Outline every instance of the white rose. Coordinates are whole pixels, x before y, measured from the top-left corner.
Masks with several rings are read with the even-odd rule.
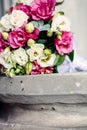
[[[13,10],[12,14],[10,16],[10,20],[11,24],[15,29],[15,27],[19,27],[23,25],[25,21],[26,23],[28,19],[28,17],[23,11],[19,10]]]
[[[0,54],[0,64],[2,64],[5,68],[9,69],[13,66],[12,65],[11,63],[6,63],[5,59],[3,57],[1,52]]]
[[[10,59],[11,52],[9,47],[5,48],[5,49],[1,54],[3,58],[4,60],[5,58],[5,61],[10,63],[11,60]]]
[[[30,59],[30,61],[33,61],[39,59],[43,54],[44,45],[42,44],[35,44],[33,45],[32,45],[30,49],[27,50],[27,54],[29,55]]]
[[[13,67],[13,61],[16,61],[14,59],[14,55],[13,54],[10,50],[10,47],[9,47],[5,48],[5,49],[1,54],[2,57],[5,63],[4,67],[6,65],[8,65],[12,67]],[[6,66],[6,68],[7,68],[7,67]],[[8,69],[9,69],[9,68],[8,67]]]
[[[18,48],[20,49],[15,50],[13,55],[16,63],[17,63],[22,66],[24,66],[28,60],[28,55],[27,55],[25,50],[22,48]]]
[[[2,32],[6,30],[4,28],[0,26],[0,32]]]
[[[0,25],[1,23],[1,30],[4,31],[11,31],[9,30],[14,28],[13,27],[10,22],[10,15],[6,14],[1,18]]]
[[[56,58],[56,55],[54,54],[49,55],[51,56],[44,56],[38,59],[37,62],[41,67],[46,67],[53,66],[55,58]]]
[[[57,15],[54,15],[52,22],[52,28],[51,26],[52,31],[58,31],[59,28],[61,31],[70,31],[70,24],[71,26],[69,19],[63,15],[55,14]]]

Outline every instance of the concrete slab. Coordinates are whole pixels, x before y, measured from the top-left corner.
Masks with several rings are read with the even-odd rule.
[[[58,74],[46,75],[28,76],[21,76],[12,78],[4,77],[0,77],[0,101],[1,101],[9,103],[19,103],[30,104],[47,103],[61,102],[62,103],[83,103],[83,102],[87,103],[87,73],[74,73],[70,74]]]

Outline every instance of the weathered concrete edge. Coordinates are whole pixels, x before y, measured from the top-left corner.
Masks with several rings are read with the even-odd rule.
[[[76,103],[87,103],[87,95],[77,95],[79,94],[75,95],[56,95],[52,96],[54,95],[48,95],[50,96],[46,95],[42,96],[43,95],[36,96],[38,95],[30,95],[32,96],[25,95],[27,96],[23,95],[9,95],[11,94],[7,95],[9,94],[6,95],[0,94],[0,100],[1,102],[10,103],[17,103],[21,104],[19,103],[24,104],[43,104],[58,103],[67,103],[71,104]]]
[[[4,123],[0,123],[0,130],[87,130],[87,127],[82,127],[68,128],[62,128],[54,127],[56,128],[48,127],[41,127],[29,125],[17,124],[10,124]]]
[[[11,78],[3,77],[0,78],[0,100],[5,102],[21,103],[29,104],[34,103],[51,103],[55,102],[72,103],[87,103],[87,73],[75,73],[69,74],[70,73],[66,74],[58,74],[46,75],[28,76],[23,76]]]

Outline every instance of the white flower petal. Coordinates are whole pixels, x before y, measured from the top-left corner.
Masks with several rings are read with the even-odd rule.
[[[0,55],[0,64],[2,64],[5,68],[10,69],[12,66],[12,64],[8,63],[6,63],[4,58],[3,58],[1,54]]]
[[[27,55],[25,50],[22,48],[20,48],[14,51],[14,56],[15,62],[22,66],[24,66],[28,60],[28,55]]]
[[[5,31],[11,31],[9,30],[13,28],[10,22],[10,15],[6,14],[1,18],[0,24],[2,25],[2,29]]]
[[[26,23],[28,19],[28,17],[23,11],[19,10],[13,10],[12,14],[10,16],[10,21],[12,26],[15,27],[19,27],[23,25],[25,21]]]
[[[27,50],[27,54],[29,55],[30,59],[30,61],[33,61],[39,59],[43,54],[44,45],[42,44],[35,44],[33,45],[32,45],[30,49]]]
[[[70,31],[70,24],[71,26],[69,19],[63,15],[55,14],[57,15],[54,15],[52,22],[52,28],[51,26],[52,31],[58,31],[58,27],[61,31]]]
[[[42,67],[46,67],[53,66],[54,61],[56,57],[55,53],[54,55],[53,53],[49,58],[46,56],[42,57],[37,60],[37,63]]]

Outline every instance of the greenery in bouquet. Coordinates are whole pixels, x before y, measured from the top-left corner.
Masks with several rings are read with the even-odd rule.
[[[2,17],[0,21],[0,56],[1,72],[6,75],[11,77],[17,75],[30,75],[45,74],[58,73],[57,69],[59,65],[63,64],[64,61],[66,56],[68,56],[72,62],[73,60],[74,53],[73,48],[73,35],[71,31],[70,30],[70,22],[68,18],[64,15],[64,12],[56,11],[55,12],[55,7],[62,3],[55,1],[57,0],[36,0],[32,1],[29,5],[28,0],[27,1],[27,3],[26,3],[22,1],[18,1],[14,6],[10,7],[9,11],[3,16]]]

